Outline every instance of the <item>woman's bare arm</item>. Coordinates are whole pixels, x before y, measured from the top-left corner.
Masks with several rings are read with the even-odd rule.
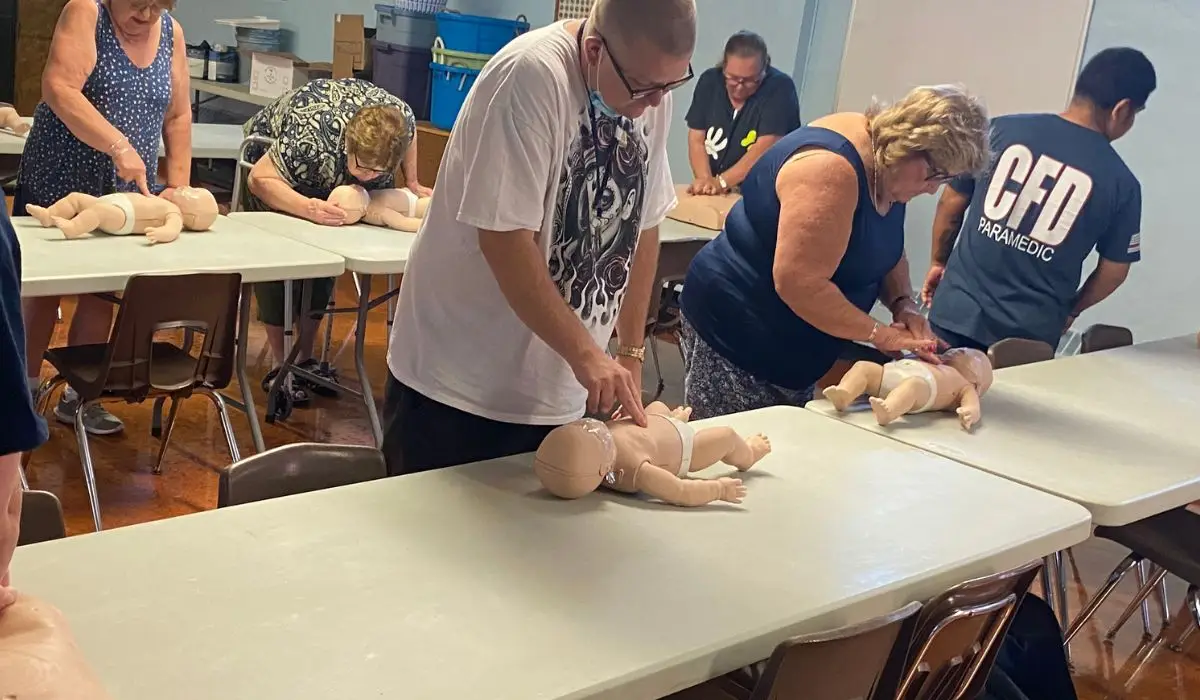
[[[59,17],[42,78],[42,91],[44,101],[78,139],[99,152],[111,154],[114,148],[125,136],[102,116],[83,94],[82,90],[96,65],[95,29],[98,18],[98,6],[93,0],[69,0]]]
[[[821,331],[839,338],[862,341],[872,337],[877,325],[876,321],[849,302],[831,280],[847,248],[858,198],[858,182],[856,170],[844,158],[829,152],[815,151],[801,154],[785,164],[776,180],[776,187],[781,206],[773,273],[776,291],[796,314]]]
[[[171,71],[172,97],[164,123],[163,136],[166,153],[166,185],[172,188],[183,187],[190,184],[192,152],[192,116],[190,92],[190,79],[187,60],[187,49],[183,30],[179,23],[173,19],[174,26],[173,57]]]

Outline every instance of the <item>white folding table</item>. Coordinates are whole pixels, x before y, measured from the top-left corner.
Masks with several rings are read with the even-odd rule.
[[[355,366],[361,388],[358,394],[364,402],[376,445],[382,445],[382,428],[364,359],[368,311],[393,299],[399,291],[393,276],[404,273],[411,247],[416,238],[416,234],[362,224],[338,227],[320,226],[302,219],[269,212],[231,213],[231,218],[259,228],[266,232],[291,239],[334,253],[345,260],[346,269],[357,276],[359,296],[356,312]],[[386,292],[378,297],[371,297],[372,280],[374,275],[386,275]],[[389,312],[386,327],[391,328],[392,316]]]
[[[1091,528],[1087,511],[1076,504],[796,409],[782,406],[698,423],[768,433],[775,451],[745,476],[748,494],[743,504],[683,509],[607,492],[563,502],[541,491],[526,455],[196,514],[18,549],[12,568],[14,586],[63,608],[83,650],[112,694],[125,700],[207,700],[214,697],[311,699],[393,697],[409,700],[655,699],[764,658],[786,637],[865,619],[932,596],[963,580],[1009,569],[1086,539]],[[703,477],[732,471],[718,466]]]
[[[227,217],[219,217],[212,230],[205,232],[183,232],[175,242],[151,246],[143,235],[113,236],[100,233],[68,241],[57,228],[43,228],[31,217],[13,218],[22,253],[22,297],[75,295],[120,292],[132,276],[140,274],[183,274],[191,272],[235,272],[241,274],[243,283],[237,349],[237,372],[242,398],[239,407],[246,411],[256,451],[263,451],[264,443],[253,401],[252,385],[246,376],[248,327],[250,316],[250,285],[261,282],[338,276],[345,270],[345,263],[340,256],[298,242],[267,234],[257,228]]]

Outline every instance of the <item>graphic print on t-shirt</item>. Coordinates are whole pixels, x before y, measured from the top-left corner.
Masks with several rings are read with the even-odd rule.
[[[705,150],[707,154],[711,159],[719,161],[721,153],[725,150],[728,145],[728,140],[725,136],[723,128],[714,126],[709,128],[706,133],[705,146]]]
[[[1052,262],[1057,247],[1066,240],[1093,191],[1093,180],[1090,175],[1045,154],[1035,157],[1030,147],[1017,143],[1006,148],[998,158],[985,194],[977,226],[980,233],[1004,245],[1009,246],[1045,263]]]
[[[581,114],[580,127],[563,164],[549,250],[549,271],[562,296],[589,329],[610,325],[614,322],[626,289],[632,255],[639,235],[645,191],[648,155],[646,127],[624,118],[612,118],[600,113],[595,114],[596,135],[592,134],[592,121],[585,110]]]

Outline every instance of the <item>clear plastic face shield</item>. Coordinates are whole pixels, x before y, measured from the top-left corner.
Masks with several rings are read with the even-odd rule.
[[[599,473],[604,479],[605,483],[610,485],[614,483],[616,478],[613,472],[617,454],[615,442],[610,430],[606,424],[598,420],[590,418],[583,418],[577,423],[585,432],[595,438],[600,446],[601,456],[599,467]]]

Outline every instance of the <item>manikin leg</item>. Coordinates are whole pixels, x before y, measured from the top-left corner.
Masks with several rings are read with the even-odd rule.
[[[904,380],[883,399],[874,396],[869,399],[871,407],[879,425],[886,425],[910,411],[919,404],[923,404],[928,398],[929,389],[921,379],[913,377]]]
[[[70,219],[95,202],[99,198],[81,193],[71,193],[47,208],[30,205],[26,205],[27,213],[34,218],[44,227],[52,226],[54,217]]]
[[[740,471],[747,471],[772,450],[767,437],[759,433],[745,440],[730,427],[715,427],[697,431],[694,437],[690,471],[699,471],[720,462],[736,467]]]
[[[105,203],[91,206],[79,212],[72,218],[52,217],[53,224],[61,230],[66,238],[73,239],[98,230],[107,231],[120,231],[126,223],[126,213],[119,207]]]
[[[846,373],[837,385],[831,386],[823,390],[823,394],[834,406],[839,412],[844,411],[852,402],[865,393],[871,396],[879,396],[883,373],[883,365],[867,361],[858,361]]]

